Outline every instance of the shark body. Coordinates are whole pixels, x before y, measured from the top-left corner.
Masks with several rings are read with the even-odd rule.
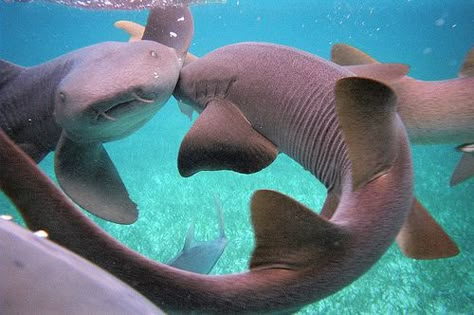
[[[0,283],[0,314],[124,314],[165,314],[126,284],[79,256],[13,223],[0,218],[0,272],[2,276]]]
[[[334,293],[348,285],[367,271],[383,254],[397,236],[404,252],[416,258],[444,257],[457,254],[457,248],[431,218],[413,196],[413,178],[408,140],[404,127],[396,111],[396,97],[390,88],[374,80],[356,77],[354,73],[340,66],[307,53],[283,46],[255,43],[242,43],[221,48],[182,67],[174,95],[194,108],[200,115],[182,142],[177,165],[183,176],[190,176],[198,171],[228,169],[243,173],[256,172],[268,166],[281,151],[299,162],[327,187],[328,195],[320,216],[293,199],[274,191],[260,190],[253,195],[250,208],[257,243],[247,272],[232,275],[208,276],[183,271],[151,261],[127,248],[109,236],[74,208],[54,186],[8,140],[1,137],[0,165],[5,166],[0,173],[0,186],[17,206],[30,228],[47,230],[50,238],[95,263],[129,284],[167,312],[212,314],[221,313],[289,313]],[[30,200],[28,192],[43,198]]]
[[[34,67],[22,67],[0,59],[0,127],[29,155],[38,163],[52,150],[56,150],[55,159],[55,170],[57,178],[63,189],[73,200],[87,210],[102,218],[119,223],[128,224],[136,221],[138,213],[136,204],[131,200],[118,172],[102,144],[125,137],[144,125],[170,98],[178,78],[179,72],[184,62],[183,57],[193,35],[192,18],[184,8],[170,8],[168,12],[169,20],[157,21],[150,17],[144,40],[133,43],[106,42],[79,49]],[[163,44],[153,40],[156,31],[149,29],[166,22],[166,30],[177,35]]]
[[[15,178],[6,171],[13,168],[9,159],[21,153],[2,147],[2,188],[18,207],[29,227],[33,229],[41,228],[47,231],[51,239],[90,260],[129,284],[167,312],[234,313],[288,313],[323,298],[347,286],[370,268],[392,243],[414,204],[409,148],[404,128],[394,109],[395,99],[389,88],[373,80],[345,77],[351,74],[342,68],[305,53],[285,47],[265,44],[242,44],[224,48],[184,67],[175,93],[180,99],[188,96],[205,97],[196,101],[195,108],[202,112],[183,142],[180,152],[180,171],[187,176],[200,169],[214,169],[231,168],[243,172],[256,171],[272,162],[279,150],[287,150],[317,176],[330,189],[321,216],[288,197],[273,191],[257,191],[252,198],[251,212],[256,238],[256,245],[248,272],[234,275],[208,276],[186,272],[151,261],[119,244],[64,200],[64,196],[44,181],[33,164],[16,165]],[[251,68],[257,80],[273,80],[262,88],[262,83],[240,77],[238,68],[211,72],[232,78],[222,83],[206,79],[206,71],[220,63],[217,54],[223,54],[224,67],[229,67],[234,61],[247,59],[248,69],[241,69],[247,75]],[[232,95],[242,97],[263,91],[283,95],[258,95],[259,105],[276,106],[271,108],[254,107],[252,102],[233,103]],[[298,82],[290,80],[301,89],[292,94],[285,80],[291,75],[295,78],[302,76]],[[291,60],[291,67],[267,67],[283,60]],[[196,74],[202,70],[200,80],[188,86],[189,75]],[[25,192],[30,190],[45,198],[29,200]],[[292,113],[283,114],[282,102],[292,104]],[[196,157],[183,165],[183,157],[194,152]],[[202,90],[187,93],[186,86],[202,87]],[[248,109],[236,110],[236,104],[248,104]],[[276,83],[271,71],[285,79]],[[324,80],[313,78],[316,73],[324,73]],[[216,92],[213,96],[203,94],[204,90]],[[36,178],[35,182],[25,183],[28,178]],[[313,148],[309,154],[300,148]],[[207,107],[198,108],[203,99]],[[196,131],[205,132],[196,138]],[[207,157],[202,164],[197,164],[203,157]],[[221,135],[211,140],[209,135]],[[271,130],[280,135],[272,137]],[[313,89],[303,93],[305,87]]]

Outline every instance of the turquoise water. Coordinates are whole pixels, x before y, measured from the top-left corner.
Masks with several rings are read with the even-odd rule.
[[[411,76],[426,80],[446,79],[456,76],[466,53],[474,44],[474,1],[387,1],[282,1],[228,1],[226,5],[211,5],[192,8],[196,27],[191,52],[200,56],[220,46],[243,41],[263,41],[289,45],[328,58],[331,45],[340,42],[356,45],[381,61],[401,62],[411,65]],[[223,274],[245,270],[253,244],[253,235],[249,222],[248,202],[253,191],[264,188],[276,189],[317,210],[321,208],[325,195],[324,189],[315,178],[286,156],[281,156],[268,168],[254,175],[241,175],[230,172],[204,172],[186,179],[179,176],[176,166],[176,159],[180,141],[193,123],[179,113],[175,100],[170,100],[154,119],[132,136],[106,145],[132,197],[140,207],[140,217],[135,225],[121,226],[96,219],[108,232],[132,248],[157,261],[166,261],[180,250],[189,224],[195,219],[197,236],[201,239],[217,237],[217,222],[213,198],[216,193],[222,199],[229,245],[212,273]],[[343,290],[302,310],[298,314],[474,314],[474,236],[472,207],[474,198],[474,179],[450,189],[449,179],[459,157],[452,146],[413,146],[416,195],[459,245],[461,252],[456,258],[431,261],[415,261],[404,257],[394,245],[367,274]],[[37,2],[29,4],[0,4],[0,57],[25,66],[37,64],[86,45],[109,40],[125,41],[128,37],[111,25],[120,18],[142,22],[146,20],[146,12],[101,12],[81,10]],[[5,198],[0,198],[1,212],[17,214]],[[52,177],[52,154],[39,164]]]

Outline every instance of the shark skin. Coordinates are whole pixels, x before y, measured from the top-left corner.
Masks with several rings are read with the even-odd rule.
[[[63,248],[44,238],[0,217],[0,272],[2,276],[0,283],[0,313],[5,315],[10,314],[127,314],[165,314],[153,304],[121,281],[79,256]]]
[[[127,262],[134,254],[109,243],[115,242],[90,226],[84,218],[68,218],[36,212],[60,197],[49,191],[44,199],[24,203],[16,185],[26,182],[12,183],[7,173],[1,187],[18,207],[30,227],[45,228],[55,241],[89,259],[133,286],[166,311],[213,313],[220,312],[261,313],[291,312],[340,290],[365,273],[380,257],[394,240],[414,204],[411,162],[408,143],[404,128],[395,110],[396,98],[390,89],[376,81],[352,77],[352,73],[341,67],[306,53],[286,47],[267,44],[245,43],[221,48],[183,67],[175,92],[177,98],[190,104],[201,114],[183,141],[178,160],[180,173],[187,177],[200,170],[230,169],[244,173],[255,172],[270,164],[280,151],[292,156],[328,187],[328,198],[320,216],[288,197],[274,191],[257,191],[251,201],[251,212],[256,238],[256,247],[247,273],[214,277],[198,275],[155,264],[147,270],[148,262],[137,258],[133,263]],[[38,183],[24,188],[35,190],[45,189],[46,185]],[[60,215],[79,216],[71,208]],[[130,267],[140,265],[130,280]],[[26,176],[27,165],[22,165],[22,173]],[[112,246],[111,256],[104,254]],[[152,285],[153,273],[158,281]],[[73,230],[77,237],[67,236]]]
[[[55,172],[61,187],[73,200],[87,210],[102,218],[118,223],[129,224],[136,220],[138,213],[136,205],[130,198],[117,170],[101,143],[123,138],[135,131],[151,119],[170,97],[178,78],[184,56],[193,36],[193,22],[188,8],[178,7],[166,10],[167,31],[177,34],[165,44],[158,43],[155,37],[164,35],[155,33],[156,25],[162,25],[162,21],[156,21],[154,15],[150,14],[143,41],[131,43],[105,42],[77,50],[40,65],[32,67],[22,67],[0,60],[0,127],[38,163],[46,154],[55,149]],[[162,9],[156,9],[161,20],[165,14],[161,13]]]
[[[216,239],[207,241],[198,241],[194,239],[194,222],[190,227],[187,234],[183,248],[178,254],[167,263],[169,265],[176,268],[202,274],[209,274],[223,253],[227,245],[228,240],[225,234],[223,212],[221,202],[216,196],[215,201],[219,219],[219,235]]]
[[[328,195],[321,214],[330,219],[341,201],[341,178],[334,174],[338,168],[337,159],[344,146],[323,138],[338,135],[332,128],[339,130],[336,118],[330,116],[330,110],[323,110],[327,105],[330,109],[335,98],[334,91],[338,79],[357,76],[351,69],[287,47],[257,43],[242,43],[221,48],[183,67],[178,84],[174,94],[177,99],[190,105],[199,113],[210,113],[199,117],[183,140],[178,158],[178,167],[182,176],[190,176],[198,171],[228,169],[242,173],[251,173],[259,170],[271,163],[275,157],[277,149],[293,158],[318,178],[328,189]],[[402,235],[397,239],[402,252],[407,256],[418,259],[432,259],[457,255],[459,251],[455,244],[417,200],[412,206],[410,218],[417,219],[406,223],[407,227],[401,230]],[[380,64],[370,66],[370,75],[380,81],[395,82],[403,78],[408,70],[406,66],[394,64]],[[362,164],[352,168],[351,172],[368,169],[373,164],[373,173],[382,166],[379,160],[370,161],[370,154],[352,160]],[[230,123],[239,117],[240,123]],[[317,129],[320,124],[327,129]],[[292,69],[298,65],[295,75]],[[296,58],[300,61],[286,62]]]
[[[467,152],[461,149],[474,143],[474,49],[471,49],[467,55],[457,78],[437,81],[425,81],[406,76],[388,83],[395,91],[399,99],[398,108],[399,113],[406,127],[411,142],[417,144],[453,144],[460,147],[458,151],[463,152],[463,156],[456,168],[450,182],[451,187],[474,176],[474,160],[471,152]],[[380,64],[377,60],[354,47],[344,44],[337,44],[332,47],[331,60],[338,64],[346,66],[355,73],[371,76],[371,67],[375,64]]]
[[[48,232],[50,239],[93,262],[136,289],[166,312],[189,313],[195,311],[201,313],[289,313],[297,310],[305,305],[323,298],[347,286],[370,268],[382,255],[394,239],[409,212],[413,202],[412,175],[408,142],[403,126],[395,111],[395,97],[392,91],[384,85],[372,80],[357,78],[340,79],[344,71],[336,67],[336,87],[323,104],[330,104],[321,118],[333,122],[321,125],[327,129],[320,141],[330,141],[323,146],[326,157],[320,156],[322,165],[333,169],[326,171],[322,169],[321,177],[339,185],[340,200],[332,217],[328,220],[288,197],[277,192],[264,190],[255,192],[251,202],[251,215],[256,237],[256,245],[248,272],[233,275],[207,276],[183,271],[151,261],[127,248],[106,234],[78,210],[35,164],[2,133],[0,137],[0,185],[5,194],[13,201],[31,229],[42,229]],[[278,53],[289,53],[305,59],[308,55],[289,49],[270,46],[270,54],[278,58]],[[360,170],[352,173],[353,162]],[[367,119],[367,115],[375,115],[377,120]],[[367,135],[383,135],[369,140]],[[249,122],[234,116],[236,122]],[[246,137],[247,143],[253,144],[252,138]],[[254,151],[256,157],[263,157],[259,152]],[[196,122],[206,115],[204,111]],[[366,158],[360,161],[360,154]]]

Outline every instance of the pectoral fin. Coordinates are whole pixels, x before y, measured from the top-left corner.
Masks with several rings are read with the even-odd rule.
[[[220,99],[211,101],[197,119],[182,141],[178,157],[178,168],[181,175],[187,177],[203,170],[231,170],[241,173],[253,173],[261,170],[273,162],[279,152],[275,145],[256,131],[253,128],[245,117],[235,105],[226,100]]]
[[[459,253],[458,247],[441,227],[428,212],[419,201],[415,199],[411,210],[396,239],[397,243],[403,254],[409,257],[417,259],[432,259],[445,258],[455,256]]]
[[[94,143],[80,144],[72,141],[63,133],[58,143],[55,155],[55,170],[56,176],[61,187],[71,199],[86,210],[99,217],[112,222],[123,224],[131,224],[137,220],[138,212],[136,204],[130,199],[127,191],[113,163],[101,143]]]
[[[339,80],[336,85],[336,109],[343,132],[349,151],[349,155],[352,165],[353,189],[357,189],[366,183],[386,173],[397,157],[400,146],[399,142],[401,138],[399,134],[401,125],[396,110],[396,96],[390,88],[380,82],[369,79],[356,77],[350,77]]]
[[[285,195],[275,191],[267,190],[259,190],[254,193],[251,203],[251,210],[252,222],[255,232],[256,244],[250,264],[251,269],[281,268],[286,269],[301,269],[305,267],[315,268],[326,259],[334,258],[343,247],[344,241],[348,234],[332,223],[321,217],[305,206]]]

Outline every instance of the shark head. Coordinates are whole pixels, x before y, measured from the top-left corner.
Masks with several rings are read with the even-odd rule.
[[[79,143],[106,142],[122,138],[130,134],[145,124],[165,104],[172,94],[178,79],[181,63],[175,50],[162,44],[151,41],[145,40],[131,43],[124,43],[112,42],[95,45],[79,50],[80,56],[74,63],[67,75],[62,79],[56,91],[54,112],[56,121],[64,130],[69,139]]]

